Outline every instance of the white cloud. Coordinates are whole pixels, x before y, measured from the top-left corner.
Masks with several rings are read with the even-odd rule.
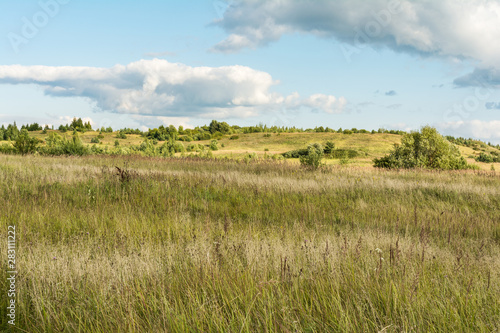
[[[344,108],[347,103],[346,99],[342,97],[338,98],[330,95],[316,94],[309,97],[309,98],[302,102],[303,105],[311,107],[314,110],[321,110],[328,113],[342,113]]]
[[[237,51],[245,47],[257,47],[277,40],[284,34],[297,32],[308,33],[324,37],[332,37],[348,43],[366,42],[376,46],[386,46],[395,50],[434,54],[442,56],[477,59],[487,65],[499,64],[500,48],[492,46],[497,44],[500,39],[500,2],[496,0],[444,0],[440,1],[424,0],[344,0],[328,1],[306,0],[301,1],[291,0],[244,0],[232,3],[226,10],[222,19],[214,23],[231,34],[228,38],[213,48],[221,52]]]
[[[459,136],[467,138],[475,138],[487,141],[490,141],[498,143],[500,142],[500,120],[485,121],[477,120],[472,120],[468,121],[454,121],[440,124],[436,127],[446,134],[450,134],[454,136]]]
[[[237,52],[244,48],[256,48],[277,41],[285,34],[302,33],[312,34],[324,38],[333,38],[345,43],[342,47],[344,54],[348,60],[367,46],[375,48],[385,47],[400,52],[441,57],[454,61],[466,59],[474,61],[479,69],[500,68],[500,47],[496,47],[500,38],[500,0],[494,0],[350,0],[320,1],[314,0],[242,0],[234,2],[227,7],[222,18],[213,24],[222,27],[230,36],[213,47],[213,51],[226,53]],[[463,86],[471,85],[464,79],[456,83]]]
[[[152,116],[148,116],[134,115],[130,118],[139,123],[141,128],[155,128],[159,126],[159,124],[166,126],[173,125],[177,127],[182,126],[185,128],[195,128],[190,123],[190,119],[187,117],[172,117]]]
[[[24,66],[18,65],[0,66],[0,84],[35,84],[40,86],[47,95],[59,97],[85,97],[94,102],[99,110],[117,112],[115,113],[172,117],[187,117],[194,116],[218,118],[254,116],[264,111],[289,107],[293,99],[298,106],[306,106],[310,104],[309,100],[300,101],[298,93],[285,97],[270,91],[272,86],[278,83],[267,73],[243,66],[207,67],[192,67],[182,64],[169,62],[165,60],[153,59],[134,62],[125,66],[117,65],[111,68],[77,67]],[[314,105],[330,113],[332,106],[327,102],[323,105]],[[328,101],[335,100],[334,96],[326,96]],[[338,98],[345,103],[345,98]]]

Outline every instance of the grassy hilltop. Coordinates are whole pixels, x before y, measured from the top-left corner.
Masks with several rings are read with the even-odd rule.
[[[254,154],[258,157],[262,158],[284,153],[293,150],[306,148],[308,144],[318,143],[323,144],[328,141],[335,142],[335,149],[351,150],[357,152],[357,156],[349,161],[350,165],[372,167],[374,158],[379,158],[388,154],[395,144],[400,144],[402,135],[398,134],[382,133],[356,133],[350,134],[332,133],[300,132],[298,133],[239,133],[232,135],[221,135],[218,139],[218,150],[210,152],[216,157],[226,157],[234,159],[241,159],[250,154]],[[89,131],[77,134],[85,146],[92,147],[92,139],[100,135],[98,147],[111,149],[115,148],[115,142],[119,141],[119,146],[123,148],[135,146],[139,146],[145,139],[144,135],[134,134],[127,134],[125,139],[119,138],[119,131],[109,133],[103,132]],[[476,140],[468,146],[457,144],[460,151],[469,163],[477,164],[481,170],[490,170],[492,165],[495,169],[500,170],[500,162],[492,163],[485,163],[475,160],[481,152],[488,154],[498,154],[493,156],[500,156],[500,150]],[[176,141],[184,148],[184,153],[177,153],[176,155],[196,154],[198,151],[185,151],[191,145],[203,145],[208,152],[212,139],[188,142]],[[30,135],[41,140],[43,145],[50,133],[55,133],[70,140],[73,136],[72,132],[63,133],[57,130],[48,130],[45,134],[41,131],[32,131]],[[325,159],[324,162],[328,165],[340,164],[338,159]],[[289,159],[291,163],[298,163],[298,159]],[[161,141],[157,144],[162,145]]]

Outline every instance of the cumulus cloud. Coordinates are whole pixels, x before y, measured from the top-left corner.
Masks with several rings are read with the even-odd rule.
[[[170,117],[156,116],[152,116],[132,115],[131,118],[138,123],[141,127],[146,128],[153,128],[158,126],[159,123],[166,126],[173,125],[177,127],[182,126],[185,128],[195,128],[190,123],[190,119],[187,117]]]
[[[495,142],[500,142],[500,120],[485,121],[477,120],[472,120],[468,121],[456,121],[439,124],[437,127],[444,133],[448,133],[456,136],[477,138],[483,140]]]
[[[478,59],[488,65],[497,64],[500,53],[500,49],[492,46],[500,40],[500,4],[498,0],[483,0],[467,1],[445,0],[439,1],[423,0],[347,0],[327,1],[305,0],[301,1],[289,0],[241,0],[233,3],[226,9],[223,18],[214,23],[230,34],[228,38],[215,46],[215,50],[223,52],[237,51],[243,48],[261,46],[276,41],[285,34],[297,32],[314,34],[323,37],[331,37],[353,44],[360,42],[389,47],[398,51],[410,51],[454,57]]]
[[[332,38],[342,42],[348,46],[341,48],[348,59],[367,45],[376,48],[387,48],[400,52],[458,60],[468,59],[476,62],[479,71],[487,71],[491,77],[492,83],[497,85],[500,78],[498,71],[492,72],[492,68],[500,68],[500,47],[495,47],[500,39],[500,0],[439,0],[344,0],[328,1],[306,0],[239,0],[228,6],[222,18],[213,23],[228,32],[228,37],[213,47],[213,51],[226,53],[237,52],[245,48],[257,48],[279,40],[284,34],[302,33],[311,34],[324,38]],[[461,78],[455,83],[460,86],[474,85],[475,75],[484,73],[476,72],[467,77]]]
[[[165,60],[153,59],[134,62],[125,66],[119,65],[109,68],[75,67],[24,66],[18,65],[0,66],[0,84],[35,84],[41,87],[46,95],[60,97],[85,97],[94,102],[100,110],[126,114],[149,115],[169,117],[185,117],[196,116],[220,118],[253,116],[264,110],[276,109],[290,106],[292,102],[299,106],[309,106],[309,100],[301,100],[297,93],[284,97],[271,91],[271,87],[278,83],[267,73],[243,66],[207,67],[192,67],[182,64],[169,62]],[[331,112],[333,106],[330,101],[337,98],[328,95],[324,111]]]
[[[329,95],[319,94],[314,94],[302,102],[302,105],[311,107],[314,110],[321,110],[325,112],[333,114],[342,113],[348,101],[343,97],[337,98],[333,96]]]

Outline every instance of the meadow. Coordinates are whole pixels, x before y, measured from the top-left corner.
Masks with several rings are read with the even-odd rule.
[[[198,155],[205,156],[209,154],[219,158],[227,158],[235,160],[241,160],[251,158],[275,158],[288,151],[307,148],[310,144],[318,143],[324,146],[328,142],[333,142],[336,149],[353,151],[357,156],[348,160],[348,165],[366,167],[373,166],[374,159],[382,157],[390,153],[395,144],[400,144],[402,134],[380,133],[355,133],[351,134],[324,132],[305,132],[278,132],[240,133],[215,136],[217,143],[217,150],[211,151],[210,146],[213,139],[190,141],[174,141],[179,149],[175,155],[179,157]],[[82,145],[93,154],[97,154],[93,147],[108,155],[126,155],[130,154],[151,156],[163,154],[151,154],[137,148],[145,142],[146,138],[138,134],[128,134],[121,139],[119,135],[120,131],[110,132],[87,131],[78,133],[78,138]],[[468,163],[473,165],[482,170],[500,170],[500,161],[486,163],[476,160],[480,153],[499,158],[500,154],[500,149],[477,140],[467,139],[471,142],[469,145],[457,144],[459,150]],[[48,130],[46,131],[30,131],[29,135],[40,140],[39,148],[44,149],[51,134],[56,134],[69,141],[74,137],[72,131],[62,132],[58,130]],[[342,164],[339,158],[332,159],[324,158],[323,163],[330,166]],[[159,149],[166,141],[153,141],[152,147]],[[0,153],[3,145],[11,146],[12,142],[2,141],[0,145]],[[299,163],[299,158],[289,158],[288,163]],[[98,145],[91,141],[99,137]],[[198,148],[190,150],[189,146]]]
[[[223,158],[111,156],[60,157],[0,155],[0,256],[2,262],[7,262],[7,227],[14,224],[17,230],[18,300],[16,327],[20,332],[499,332],[500,326],[500,176],[494,171],[470,171],[382,170],[369,167],[329,165],[316,171],[305,170],[297,163],[259,159],[237,161]],[[226,146],[228,150],[245,150],[244,141]],[[6,272],[1,270],[2,291],[7,289]],[[1,325],[6,328],[5,306],[1,306]],[[263,142],[261,148],[274,149],[271,142]],[[2,304],[8,299],[3,291]]]

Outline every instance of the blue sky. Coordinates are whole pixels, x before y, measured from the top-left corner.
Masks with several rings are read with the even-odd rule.
[[[496,0],[454,1],[375,0],[301,1],[290,0],[272,1],[249,0],[241,1],[107,1],[49,0],[16,2],[0,0],[0,124],[16,120],[18,124],[30,122],[59,125],[75,116],[91,120],[94,127],[105,126],[143,128],[171,124],[191,127],[209,123],[211,119],[225,120],[232,124],[249,125],[260,123],[271,125],[307,127],[416,129],[427,124],[435,126],[443,133],[500,143],[500,19],[500,2]]]

